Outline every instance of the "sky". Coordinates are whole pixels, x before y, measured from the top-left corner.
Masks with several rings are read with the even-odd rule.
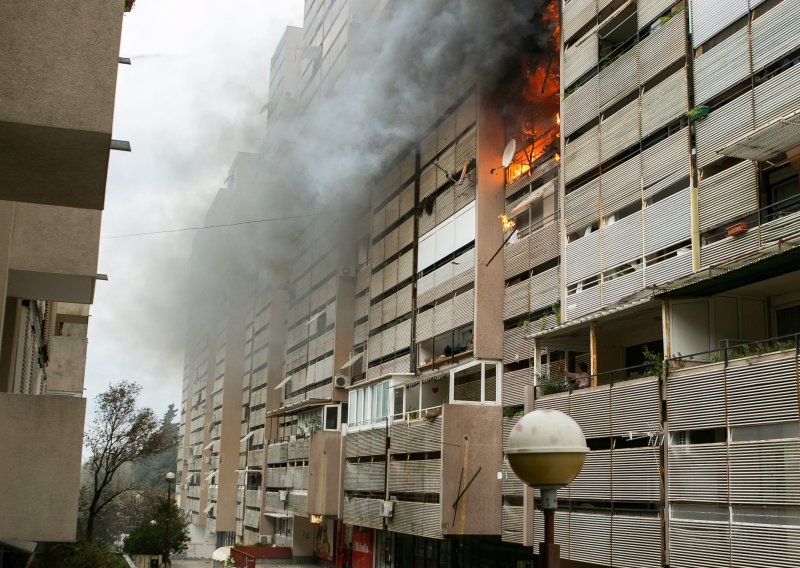
[[[99,273],[108,275],[108,282],[98,281],[91,313],[85,395],[88,400],[87,423],[91,418],[94,398],[111,383],[124,379],[136,381],[144,388],[139,402],[162,416],[170,403],[180,407],[187,305],[183,298],[194,231],[127,238],[113,238],[121,235],[202,225],[204,215],[216,191],[222,186],[237,152],[257,150],[266,125],[265,114],[259,113],[267,100],[270,58],[287,25],[302,26],[303,0],[138,0],[124,19],[120,55],[131,58],[132,66],[119,66],[113,138],[131,141],[132,153],[111,152],[100,246]]]

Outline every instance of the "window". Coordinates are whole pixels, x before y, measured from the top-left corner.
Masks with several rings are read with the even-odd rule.
[[[387,420],[389,406],[388,395],[388,381],[381,381],[383,382],[373,384],[360,388],[351,390],[349,394],[349,405],[351,412],[348,421],[348,428],[368,427],[374,425],[381,424]]]
[[[800,333],[800,305],[776,310],[776,327],[777,335],[780,337],[797,333]]]
[[[472,202],[449,218],[421,237],[418,244],[418,270],[421,271],[434,264],[441,259],[475,240],[475,203]]]
[[[499,363],[489,361],[485,362],[470,363],[466,366],[451,371],[450,384],[451,402],[490,403],[498,403],[501,399],[501,387],[502,371]]]

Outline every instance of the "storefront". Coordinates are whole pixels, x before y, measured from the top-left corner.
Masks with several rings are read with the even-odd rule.
[[[381,566],[428,568],[491,568],[495,567],[510,568],[533,568],[533,550],[529,548],[503,542],[497,537],[476,537],[446,538],[441,540],[394,533],[389,563]]]
[[[369,528],[355,527],[348,525],[341,524],[339,533],[337,563],[337,567],[342,568],[373,568],[375,565],[375,530]]]
[[[326,566],[336,566],[336,554],[335,545],[337,541],[337,536],[338,522],[335,518],[312,514],[309,517],[310,523],[314,528],[314,556],[320,560],[321,565]]]

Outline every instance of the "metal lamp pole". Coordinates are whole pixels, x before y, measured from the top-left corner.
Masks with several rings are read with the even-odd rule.
[[[572,418],[557,410],[544,409],[531,412],[522,417],[512,430],[509,436],[506,454],[510,465],[515,474],[526,484],[541,491],[541,505],[545,518],[544,542],[540,543],[539,551],[541,568],[558,568],[560,564],[560,548],[555,542],[555,510],[557,506],[557,491],[575,479],[583,466],[588,448],[581,428]]]
[[[171,501],[172,497],[171,494],[172,486],[175,480],[175,475],[172,471],[165,474],[165,479],[168,486],[168,491],[166,505],[165,533],[163,559],[164,566],[171,566],[170,553],[170,545],[169,530],[171,514]]]

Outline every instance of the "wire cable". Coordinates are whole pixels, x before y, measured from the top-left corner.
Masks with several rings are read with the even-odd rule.
[[[313,213],[301,215],[280,217],[236,222],[231,223],[219,224],[173,229],[134,233],[101,237],[101,240],[111,240],[132,238],[145,236],[184,232],[220,228],[233,227],[238,226],[271,222],[293,220],[317,216],[324,213]]]

